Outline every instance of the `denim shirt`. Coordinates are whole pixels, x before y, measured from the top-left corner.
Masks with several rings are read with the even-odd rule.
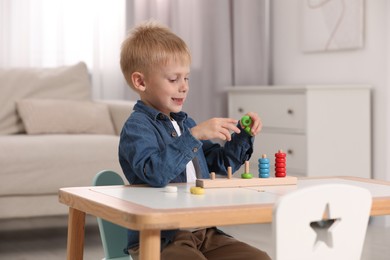
[[[209,172],[226,175],[228,166],[232,167],[233,172],[237,171],[245,161],[249,159],[253,151],[253,138],[244,131],[239,134],[233,133],[232,140],[222,145],[206,140],[201,141],[192,136],[190,129],[196,125],[195,121],[189,117],[184,112],[174,113],[170,115],[179,125],[181,132],[180,137],[176,132],[169,117],[159,111],[147,106],[141,101],[137,101],[133,112],[124,124],[120,137],[119,148],[119,162],[126,177],[130,184],[147,184],[153,187],[163,187],[170,183],[181,183],[186,182],[186,166],[188,162],[193,161],[197,170],[197,178],[209,178]],[[128,249],[139,245],[139,231],[128,230]],[[163,245],[169,243],[175,234],[174,230],[162,231],[161,236]]]

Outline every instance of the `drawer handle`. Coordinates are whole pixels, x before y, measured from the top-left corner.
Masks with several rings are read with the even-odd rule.
[[[294,153],[292,149],[288,149],[287,152],[287,154],[291,155],[295,154]]]
[[[289,109],[288,108],[287,113],[290,115],[294,114],[294,110],[293,109]]]
[[[244,111],[244,109],[240,107],[239,106],[238,111],[239,113],[243,113]]]

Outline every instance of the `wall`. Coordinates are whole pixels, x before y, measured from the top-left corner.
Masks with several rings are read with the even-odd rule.
[[[390,4],[385,0],[365,1],[364,45],[362,49],[332,52],[312,53],[302,53],[302,0],[273,0],[271,8],[271,42],[272,54],[271,83],[275,85],[304,84],[368,84],[372,86],[372,132],[373,136],[372,149],[373,170],[372,175],[375,179],[390,180],[390,171],[388,162],[390,147],[390,139],[388,135],[390,128],[390,106],[387,102],[390,98],[390,92],[388,84],[390,80],[390,70],[388,63],[390,52],[388,45],[390,28],[390,20],[386,15],[390,10]]]

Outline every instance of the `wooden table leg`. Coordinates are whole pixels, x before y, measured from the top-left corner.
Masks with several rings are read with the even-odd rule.
[[[85,225],[85,213],[73,208],[69,208],[68,232],[67,247],[67,260],[82,260],[83,258],[84,243]]]
[[[140,260],[158,260],[160,259],[160,255],[161,239],[160,230],[141,230],[140,233]]]

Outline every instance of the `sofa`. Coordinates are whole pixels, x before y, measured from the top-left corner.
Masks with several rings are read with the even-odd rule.
[[[75,65],[52,68],[28,68],[0,69],[0,220],[40,217],[61,216],[67,215],[69,209],[58,201],[58,191],[61,187],[82,186],[89,186],[97,172],[107,169],[122,173],[118,160],[118,150],[119,134],[124,122],[131,112],[134,102],[129,101],[95,100],[91,98],[91,85],[88,70],[85,63],[81,62]]]

